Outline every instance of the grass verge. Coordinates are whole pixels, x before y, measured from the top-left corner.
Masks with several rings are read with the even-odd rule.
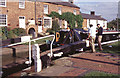
[[[115,54],[120,55],[120,41],[117,42],[105,45],[101,46],[103,47],[103,51],[102,52]],[[100,51],[98,49],[100,48],[96,48],[97,51]]]
[[[84,75],[84,77],[95,78],[99,78],[97,77],[102,78],[104,77],[105,78],[107,77],[108,78],[118,78],[120,76],[116,74],[111,74],[103,72],[93,71],[94,72],[90,72]]]

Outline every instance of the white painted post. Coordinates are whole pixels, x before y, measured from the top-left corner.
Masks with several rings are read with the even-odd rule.
[[[42,69],[42,65],[40,57],[40,49],[38,44],[34,44],[32,47],[33,59],[34,59],[35,67],[35,72],[40,72]]]
[[[50,50],[51,48],[51,52],[50,59],[53,55],[52,48],[53,43],[55,39],[55,35],[51,43]]]
[[[32,61],[31,60],[31,41],[29,41],[29,62],[30,66]]]

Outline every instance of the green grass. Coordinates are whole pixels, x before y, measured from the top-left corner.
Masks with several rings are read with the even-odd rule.
[[[46,40],[50,40],[50,42],[53,38],[54,37],[50,37],[46,38],[39,40],[36,41],[37,44],[45,44],[46,42]]]
[[[100,77],[104,78],[102,77],[106,78],[104,77],[111,78],[118,78],[119,75],[115,74],[111,74],[103,72],[93,71],[94,72],[90,72],[84,75],[84,77],[88,77],[89,75],[89,78],[97,78],[99,77],[102,78]]]
[[[103,47],[103,51],[102,52],[115,54],[120,55],[120,41],[117,42],[105,45],[101,46]],[[98,53],[100,51],[98,49],[100,48],[97,48]],[[111,46],[113,47],[110,47]]]

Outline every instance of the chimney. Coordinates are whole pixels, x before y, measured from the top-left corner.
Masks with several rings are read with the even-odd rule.
[[[91,11],[91,15],[95,15],[95,11]]]
[[[75,2],[72,0],[68,0],[70,1],[68,2],[73,4]]]

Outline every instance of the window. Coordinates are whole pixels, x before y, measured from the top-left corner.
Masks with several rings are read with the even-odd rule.
[[[7,15],[2,14],[1,16],[0,14],[0,26],[7,26]]]
[[[6,0],[0,0],[0,7],[6,7]]]
[[[42,26],[42,18],[38,18],[38,26]]]
[[[47,28],[52,28],[52,18],[50,17],[44,17],[44,27]]]
[[[19,0],[19,8],[23,8],[24,10],[25,6],[25,0]]]
[[[73,13],[74,13],[75,16],[76,14],[76,10],[75,9]]]
[[[44,14],[48,14],[48,5],[44,5]]]
[[[61,16],[62,12],[62,8],[60,7],[58,7],[58,12]]]
[[[44,26],[48,28],[49,28],[50,24],[50,19],[44,19]]]

